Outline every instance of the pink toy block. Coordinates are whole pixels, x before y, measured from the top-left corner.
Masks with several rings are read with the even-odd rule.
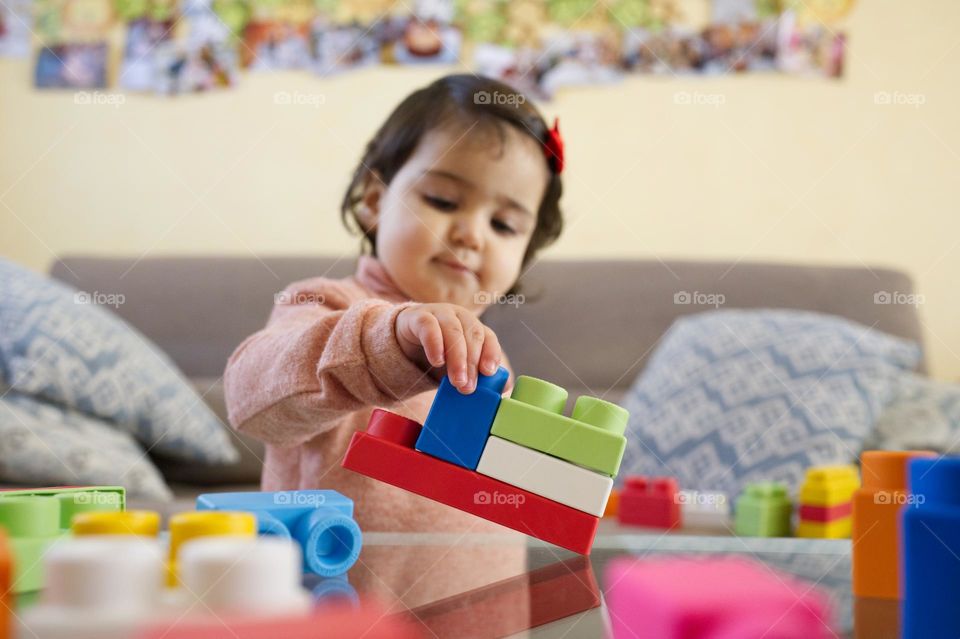
[[[640,560],[630,557],[612,560],[605,573],[606,596],[614,639],[759,639],[763,637],[781,639],[823,639],[836,636],[829,628],[829,604],[825,596],[808,584],[756,562],[737,558],[715,559],[674,559]]]
[[[671,529],[681,527],[681,506],[676,479],[669,477],[628,476],[620,495],[618,510],[618,521],[622,524]]]

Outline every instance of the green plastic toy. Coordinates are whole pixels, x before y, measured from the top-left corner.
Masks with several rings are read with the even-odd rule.
[[[771,537],[783,537],[791,535],[791,520],[793,505],[787,494],[786,486],[780,483],[763,482],[748,484],[736,504],[735,525],[735,534],[742,536]]]
[[[51,488],[0,491],[0,525],[8,534],[13,561],[12,592],[19,594],[34,591],[43,587],[42,557],[51,544],[69,533],[71,519],[78,513],[94,511],[122,511],[125,507],[125,491],[123,487],[99,487]]]
[[[626,410],[614,404],[589,396],[579,396],[570,417],[562,415],[568,395],[566,389],[536,378],[521,375],[516,381],[511,397],[502,399],[491,429],[491,434],[523,446],[537,450],[610,476],[615,476],[619,469],[626,443],[624,434],[629,415]]]

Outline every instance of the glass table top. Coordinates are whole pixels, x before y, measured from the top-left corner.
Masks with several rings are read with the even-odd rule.
[[[854,600],[851,591],[850,540],[734,537],[727,529],[691,528],[667,534],[657,530],[619,527],[614,521],[603,520],[590,556],[583,557],[517,534],[397,533],[366,533],[360,559],[345,578],[350,584],[342,593],[330,596],[375,597],[395,613],[407,615],[425,628],[427,637],[604,637],[609,637],[609,611],[604,604],[602,594],[604,570],[612,559],[623,556],[648,557],[683,556],[735,556],[754,559],[816,586],[831,599],[834,629],[838,637],[898,637],[898,605],[896,601]]]

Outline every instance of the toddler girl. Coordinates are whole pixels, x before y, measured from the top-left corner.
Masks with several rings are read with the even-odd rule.
[[[515,288],[522,271],[537,252],[557,238],[563,225],[560,211],[562,148],[556,126],[551,130],[525,97],[500,82],[471,75],[451,75],[412,93],[393,111],[368,144],[341,205],[344,223],[362,233],[364,249],[354,276],[341,280],[319,277],[290,284],[279,297],[266,327],[245,340],[230,357],[225,374],[225,391],[231,425],[267,443],[262,490],[335,489],[356,501],[356,519],[364,530],[479,531],[495,525],[339,467],[353,432],[364,429],[373,407],[383,407],[422,423],[434,398],[438,381],[444,374],[464,394],[475,390],[478,374],[491,374],[506,361],[494,333],[478,319],[489,305]]]

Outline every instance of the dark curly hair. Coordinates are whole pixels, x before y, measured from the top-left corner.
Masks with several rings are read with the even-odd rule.
[[[374,229],[364,229],[356,210],[368,181],[374,171],[387,186],[410,157],[425,134],[455,118],[492,124],[504,143],[507,125],[544,146],[549,128],[543,118],[526,96],[507,85],[494,79],[467,74],[455,74],[445,76],[412,93],[398,105],[367,144],[361,160],[355,170],[341,205],[342,221],[349,231],[362,235],[361,251],[376,255],[376,238]],[[523,266],[527,265],[539,250],[553,243],[562,232],[563,220],[559,202],[562,192],[562,181],[552,162],[548,162],[549,180],[537,213],[536,225],[523,259]]]

